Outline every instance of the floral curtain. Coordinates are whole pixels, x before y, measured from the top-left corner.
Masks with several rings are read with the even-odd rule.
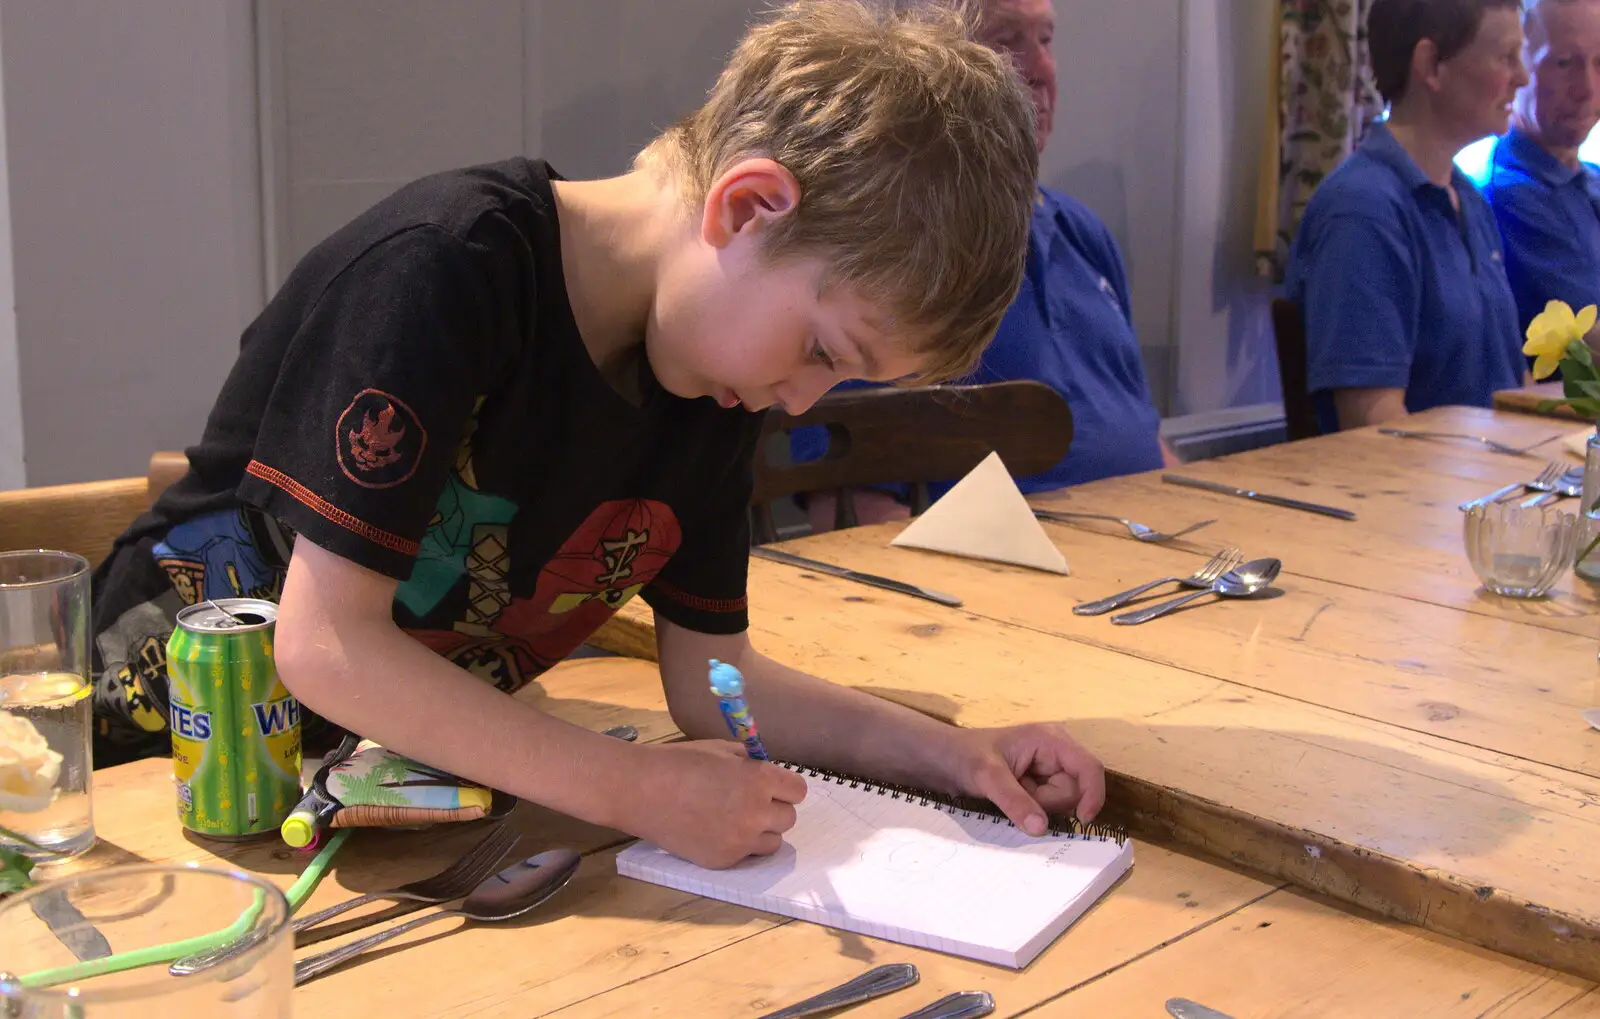
[[[1281,281],[1290,245],[1314,189],[1358,144],[1383,107],[1370,67],[1366,22],[1373,0],[1275,0],[1276,48],[1268,100],[1268,128],[1263,148],[1255,249],[1259,274]]]

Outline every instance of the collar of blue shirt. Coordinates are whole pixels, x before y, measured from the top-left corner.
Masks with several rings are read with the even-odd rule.
[[[1564,186],[1580,175],[1593,175],[1593,171],[1581,164],[1577,169],[1568,167],[1547,151],[1531,137],[1517,128],[1512,128],[1501,140],[1497,146],[1496,161],[1509,168],[1519,170],[1531,177],[1553,187]]]
[[[1407,188],[1413,191],[1426,187],[1442,190],[1430,180],[1383,122],[1377,122],[1372,125],[1360,147],[1370,157],[1392,168]],[[1458,192],[1471,183],[1470,179],[1456,166],[1452,172],[1452,182]]]

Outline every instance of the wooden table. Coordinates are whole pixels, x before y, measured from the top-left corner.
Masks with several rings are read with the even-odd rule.
[[[1236,1016],[1352,1017],[1438,1015],[1598,1019],[1600,993],[1591,982],[1354,911],[1270,877],[1141,841],[1130,876],[1025,971],[1015,972],[793,921],[618,877],[612,860],[627,838],[523,803],[510,819],[523,834],[519,855],[568,844],[587,854],[578,876],[552,903],[522,923],[492,927],[440,923],[299,988],[294,999],[296,1015],[534,1017],[667,1016],[750,1017],[812,995],[882,962],[912,961],[922,975],[917,987],[847,1013],[852,1019],[900,1016],[953,990],[986,989],[997,999],[998,1014],[1156,1016],[1168,996],[1186,996]],[[96,812],[102,842],[72,869],[139,860],[225,862],[289,884],[306,859],[275,842],[246,845],[216,843],[184,835],[174,821],[168,761],[148,760],[96,773]],[[653,666],[634,660],[599,660],[561,665],[525,694],[553,714],[594,729],[629,721],[650,741],[675,738]],[[307,912],[358,892],[382,889],[435,872],[481,837],[482,822],[417,832],[357,832],[304,908]]]
[[[1170,546],[1141,545],[1115,525],[1045,526],[1073,568],[1068,577],[888,546],[899,525],[857,529],[790,543],[800,553],[956,593],[967,601],[959,611],[763,561],[751,562],[752,637],[758,647],[784,661],[969,726],[1062,718],[1114,772],[1112,807],[1142,836],[1193,848],[1396,919],[1593,979],[1600,976],[1600,739],[1578,713],[1600,703],[1600,628],[1596,590],[1569,574],[1545,601],[1516,601],[1482,593],[1462,553],[1459,502],[1538,472],[1542,459],[1501,456],[1467,444],[1400,439],[1362,430],[1185,466],[1183,473],[1357,509],[1353,523],[1165,485],[1156,474],[1103,481],[1040,501],[1133,518],[1169,530],[1205,517],[1219,522]],[[1071,606],[1161,575],[1186,575],[1223,544],[1285,560],[1278,597],[1189,610],[1144,626],[1125,628],[1071,614]],[[1521,445],[1574,429],[1529,416],[1456,408],[1416,415],[1408,427],[1487,434]],[[648,610],[631,605],[605,634],[611,645],[645,655],[653,645]]]

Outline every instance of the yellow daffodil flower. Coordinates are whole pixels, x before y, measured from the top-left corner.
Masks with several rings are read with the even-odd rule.
[[[1547,378],[1556,371],[1570,344],[1574,341],[1581,341],[1594,326],[1597,319],[1597,307],[1592,304],[1576,314],[1566,302],[1555,300],[1549,302],[1544,312],[1535,317],[1528,327],[1523,353],[1536,358],[1532,375],[1537,379]]]

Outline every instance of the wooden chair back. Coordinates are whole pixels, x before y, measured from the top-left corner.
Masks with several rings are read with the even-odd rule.
[[[118,537],[152,505],[161,492],[187,470],[187,459],[184,453],[160,452],[152,456],[147,476],[0,491],[0,551],[42,548],[72,552],[83,556],[96,566],[107,555]]]
[[[829,393],[803,414],[794,417],[776,409],[768,412],[756,468],[752,507],[754,540],[759,544],[777,539],[769,504],[778,499],[804,492],[833,491],[884,483],[912,484],[912,512],[921,513],[928,505],[927,483],[959,479],[994,451],[1014,476],[1031,475],[1051,468],[1065,456],[1073,436],[1072,414],[1065,400],[1051,387],[1035,381],[1012,381],[979,385],[944,385],[927,387],[851,389]],[[802,426],[823,426],[829,433],[829,450],[822,459],[798,465],[787,462],[788,432]],[[854,526],[852,499],[839,498],[836,525]]]
[[[118,536],[147,508],[147,479],[135,477],[90,482],[0,491],[0,550],[49,549],[78,553],[95,566],[106,556]]]
[[[186,453],[182,451],[158,451],[151,457],[147,474],[147,496],[149,504],[153,505],[166,488],[180,479],[188,472],[189,464]]]
[[[1294,302],[1277,298],[1272,305],[1272,316],[1288,440],[1293,441],[1317,436],[1321,432],[1314,403],[1308,389],[1307,346],[1302,310]]]

